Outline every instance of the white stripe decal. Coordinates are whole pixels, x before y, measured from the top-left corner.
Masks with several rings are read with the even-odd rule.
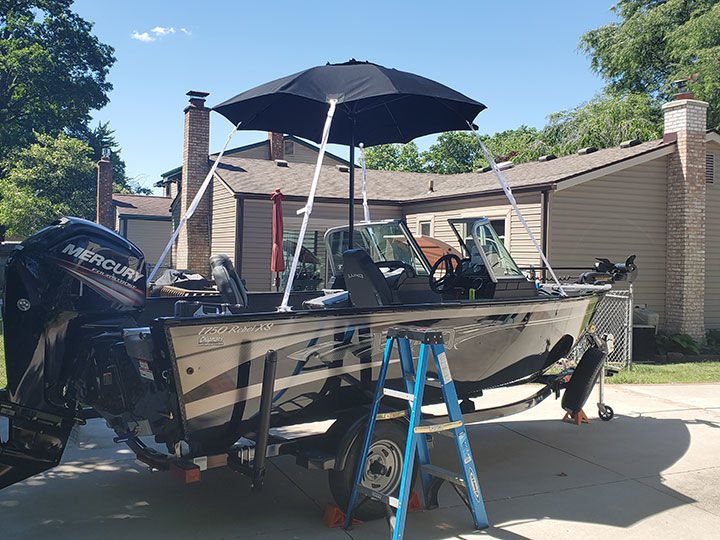
[[[227,406],[233,405],[238,402],[260,397],[262,390],[262,384],[258,383],[242,388],[226,392],[198,400],[185,405],[186,416],[188,420]],[[283,389],[310,383],[318,380],[322,380],[334,376],[356,372],[364,369],[382,366],[382,361],[368,363],[360,363],[345,367],[331,368],[326,370],[309,372],[276,380],[274,388],[276,392]],[[399,359],[390,361],[391,364],[399,363]]]

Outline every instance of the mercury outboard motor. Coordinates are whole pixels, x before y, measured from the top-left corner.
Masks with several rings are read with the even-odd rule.
[[[86,220],[65,217],[22,242],[11,255],[7,265],[5,300],[3,304],[4,341],[8,386],[0,392],[0,415],[10,417],[8,441],[0,441],[0,489],[58,464],[77,414],[79,397],[72,384],[73,377],[88,369],[77,364],[88,359],[82,353],[94,340],[133,325],[135,317],[145,304],[146,273],[143,253],[126,239],[106,228]]]

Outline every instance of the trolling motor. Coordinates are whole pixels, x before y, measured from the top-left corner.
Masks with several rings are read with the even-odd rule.
[[[636,279],[638,270],[635,264],[636,255],[632,255],[623,263],[614,263],[606,258],[597,258],[594,264],[595,270],[582,273],[579,277],[578,282],[582,284],[599,285],[621,281],[627,281],[631,283]]]

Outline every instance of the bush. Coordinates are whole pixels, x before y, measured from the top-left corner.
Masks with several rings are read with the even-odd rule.
[[[660,354],[666,354],[670,352],[674,352],[689,355],[698,355],[701,351],[700,345],[690,336],[686,334],[666,334],[661,332],[656,335],[656,343],[657,349]]]

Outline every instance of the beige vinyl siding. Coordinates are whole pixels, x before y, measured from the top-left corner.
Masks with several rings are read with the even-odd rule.
[[[303,145],[293,141],[294,153],[291,155],[286,155],[285,159],[290,162],[310,163],[314,165],[317,161],[318,153],[316,150],[308,148]],[[323,165],[332,166],[343,163],[326,154],[323,156]]]
[[[244,200],[243,212],[242,276],[249,291],[264,291],[271,290],[272,278],[270,267],[272,232],[272,202],[268,197],[268,201],[258,200]],[[317,230],[323,232],[331,227],[347,224],[347,205],[342,203],[315,203],[309,223],[309,230]],[[302,217],[295,212],[305,204],[293,201],[286,201],[282,204],[285,230],[299,230]],[[401,217],[400,207],[394,206],[371,206],[371,215],[373,219],[392,219]],[[355,205],[356,219],[362,216],[362,206]],[[285,261],[288,265],[292,261]]]
[[[170,220],[152,220],[127,218],[126,222],[125,237],[142,250],[145,256],[147,264],[155,265],[172,234],[172,224]],[[162,266],[170,266],[170,261],[166,260]]]
[[[665,309],[666,210],[666,157],[662,157],[573,187],[550,193],[549,208],[549,260],[553,266],[584,266],[591,267],[596,257],[604,257],[616,262],[624,261],[629,255],[636,254],[639,274],[634,287],[636,305],[646,304],[650,309],[659,313],[662,319]]]
[[[223,182],[215,178],[213,182],[212,203],[211,244],[211,255],[224,254],[228,255],[233,263],[235,263],[236,211],[236,200],[234,196],[228,189]]]
[[[460,249],[459,243],[447,220],[451,218],[472,217],[487,217],[492,220],[505,219],[506,238],[505,243],[517,263],[521,266],[540,265],[541,260],[522,224],[504,196],[476,198],[448,201],[426,201],[404,205],[404,210],[409,229],[415,234],[419,234],[418,222],[432,219],[432,236]],[[542,209],[540,192],[530,194],[518,194],[516,198],[519,209],[539,243],[542,243]]]
[[[294,153],[291,155],[285,155],[284,159],[290,162],[310,163],[316,164],[318,152],[294,141],[292,141],[294,148]],[[229,152],[229,155],[244,158],[270,160],[269,142],[265,142],[264,144],[237,152]],[[323,160],[324,165],[331,166],[344,163],[326,154]]]
[[[716,178],[714,183],[706,185],[707,189],[706,194],[706,273],[705,296],[705,323],[708,328],[720,328],[720,177],[718,160],[720,160],[720,145],[709,141],[707,150],[716,154]]]

